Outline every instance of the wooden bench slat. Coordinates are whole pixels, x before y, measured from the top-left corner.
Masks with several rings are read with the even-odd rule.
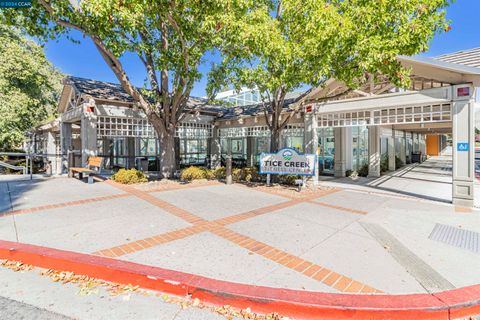
[[[93,172],[95,171],[86,168],[78,167],[74,167],[70,168],[70,171],[77,172]]]

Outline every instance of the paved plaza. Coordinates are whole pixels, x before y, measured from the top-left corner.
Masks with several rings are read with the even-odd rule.
[[[480,283],[479,212],[431,199],[440,194],[427,185],[428,179],[443,181],[428,172],[443,159],[432,159],[419,166],[408,167],[384,180],[416,181],[423,188],[413,189],[404,184],[393,184],[383,189],[369,181],[360,185],[339,181],[323,181],[317,190],[298,193],[292,190],[266,186],[228,185],[218,182],[137,186],[126,186],[107,181],[90,185],[75,179],[55,178],[0,182],[0,239],[38,245],[119,259],[241,283],[313,291],[367,294],[372,293],[414,293],[435,292]],[[429,192],[434,195],[414,196],[414,193]]]

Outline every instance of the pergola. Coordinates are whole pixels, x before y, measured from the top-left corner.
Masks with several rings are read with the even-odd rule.
[[[305,143],[307,152],[316,152],[317,139],[316,128],[331,127],[335,128],[335,142],[344,140],[346,127],[369,126],[369,175],[380,176],[379,126],[388,126],[395,130],[406,130],[419,133],[453,133],[453,182],[452,197],[455,204],[473,206],[474,188],[474,111],[476,87],[480,87],[480,68],[451,62],[452,56],[443,57],[448,61],[441,60],[442,58],[409,57],[399,56],[398,60],[412,71],[412,84],[410,88],[398,88],[383,77],[377,77],[357,89],[348,88],[343,82],[331,78],[323,85],[311,91],[301,102],[305,107]],[[345,143],[341,143],[339,150],[335,150],[335,170],[340,176],[345,170]],[[457,55],[455,61],[464,61]],[[475,56],[480,58],[480,50]],[[471,56],[469,61],[477,61]]]

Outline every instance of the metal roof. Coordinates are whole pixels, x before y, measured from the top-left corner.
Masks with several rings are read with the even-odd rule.
[[[480,68],[480,47],[476,48],[473,48],[452,53],[440,55],[441,56],[434,57],[434,59],[446,62],[468,66],[473,67]]]
[[[474,75],[480,75],[480,68],[475,67],[466,65],[449,62],[441,60],[437,58],[418,56],[413,57],[407,56],[398,56],[399,61],[410,61],[425,64],[434,67],[463,74]]]

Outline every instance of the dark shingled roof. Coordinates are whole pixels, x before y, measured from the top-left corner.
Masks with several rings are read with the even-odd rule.
[[[133,99],[123,88],[120,84],[112,83],[77,77],[70,76],[65,79],[65,83],[72,85],[81,93],[98,99],[115,101],[120,102],[126,102],[133,103]],[[200,104],[204,104],[206,100],[202,98],[190,97],[188,105],[193,107]]]
[[[71,85],[82,94],[88,95],[94,98],[110,101],[119,102],[125,102],[132,103],[133,101],[132,97],[118,84],[70,76],[64,79],[64,83]],[[201,105],[200,111],[217,113],[220,119],[232,119],[244,116],[253,116],[263,114],[263,108],[262,104],[233,107],[218,105],[207,105],[205,98],[190,97],[187,106],[190,107],[195,107]],[[307,92],[293,92],[287,94],[285,100],[284,109],[288,109],[289,105],[299,100]]]
[[[244,116],[249,116],[262,115],[264,114],[263,107],[263,103],[258,104],[243,106],[229,107],[225,107],[221,116],[222,119],[233,119]],[[294,103],[304,96],[306,92],[291,92],[286,95],[284,104],[283,108],[288,109],[291,104]]]
[[[69,76],[65,79],[65,83],[74,86],[80,93],[91,96],[98,99],[109,100],[123,102],[134,102],[130,95],[125,92],[121,85],[113,83],[100,81],[89,79],[82,78],[78,77]]]

